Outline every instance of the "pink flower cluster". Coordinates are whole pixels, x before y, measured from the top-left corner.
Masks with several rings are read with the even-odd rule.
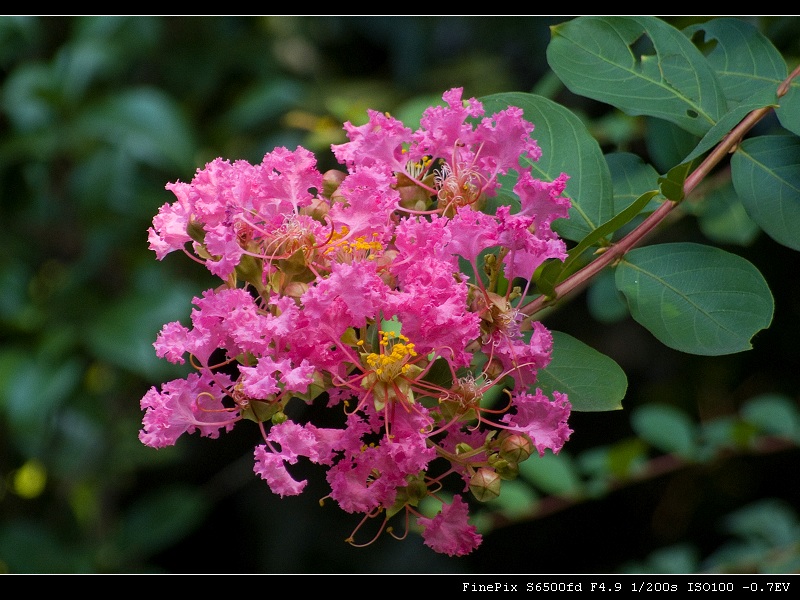
[[[488,117],[477,99],[462,101],[462,88],[444,93],[445,105],[427,108],[416,132],[390,116],[370,110],[365,126],[344,125],[349,141],[331,149],[346,170],[319,173],[314,155],[306,149],[275,148],[260,164],[216,159],[197,172],[191,182],[166,185],[177,199],[158,209],[148,240],[159,261],[172,251],[183,251],[221,279],[221,284],[194,299],[190,325],[166,323],[154,344],[158,357],[195,368],[188,377],[151,388],[140,401],[144,414],[140,441],[154,449],[171,445],[185,432],[215,438],[244,419],[257,423],[261,434],[253,468],[279,496],[301,494],[307,482],[294,479],[291,466],[304,459],[325,467],[330,499],[347,512],[364,514],[349,542],[364,524],[377,517],[378,533],[395,531],[389,520],[400,518],[406,531],[419,530],[429,548],[453,556],[466,555],[481,544],[481,536],[468,519],[470,502],[487,501],[501,493],[501,481],[515,478],[520,464],[534,452],[559,451],[571,433],[567,423],[571,407],[565,395],[555,392],[552,399],[535,386],[538,371],[550,361],[552,336],[538,321],[521,328],[520,304],[530,292],[534,272],[548,258],[564,259],[565,244],[551,229],[552,220],[566,217],[571,201],[562,195],[568,176],[547,182],[534,178],[528,165],[542,154],[520,109],[510,107]],[[303,405],[316,402],[336,411],[338,427],[319,427],[303,419]],[[516,182],[499,197],[505,178]]]

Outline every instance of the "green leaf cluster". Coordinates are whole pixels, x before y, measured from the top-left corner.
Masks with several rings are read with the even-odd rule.
[[[503,93],[483,98],[489,112],[506,105],[519,106],[536,126],[535,135],[544,155],[533,169],[548,182],[566,172],[570,177],[565,193],[572,201],[569,218],[554,222],[554,229],[571,243],[566,261],[552,260],[537,272],[530,315],[560,302],[569,292],[597,283],[591,295],[599,320],[617,321],[629,315],[668,348],[695,355],[720,356],[752,349],[754,337],[773,323],[774,299],[767,281],[751,262],[726,248],[732,242],[748,243],[761,231],[780,244],[797,251],[800,240],[800,140],[797,127],[800,103],[794,100],[799,85],[777,48],[752,24],[737,18],[716,18],[681,30],[656,17],[589,16],[576,18],[552,27],[546,58],[554,74],[570,92],[604,104],[661,132],[654,140],[681,140],[652,153],[652,164],[629,152],[605,151],[580,115],[549,99],[535,94]],[[546,388],[568,390],[577,410],[616,410],[625,391],[624,375],[568,338],[556,337],[553,363],[540,378]],[[709,239],[707,244],[694,241],[650,242],[673,219],[695,215]],[[768,127],[754,128],[769,116],[775,116]],[[597,371],[606,369],[608,378],[596,377]],[[601,271],[613,271],[613,277],[599,277]]]

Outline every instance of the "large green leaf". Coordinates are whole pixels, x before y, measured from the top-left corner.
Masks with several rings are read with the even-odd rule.
[[[686,157],[696,147],[701,138],[682,129],[673,123],[659,118],[645,117],[646,136],[644,140],[649,160],[659,172],[666,173],[676,165],[687,162],[691,159]]]
[[[688,37],[698,39],[702,33],[704,43],[713,44],[706,57],[710,65],[716,70],[718,80],[727,100],[730,109],[706,135],[687,160],[697,157],[717,143],[749,112],[765,106],[778,105],[777,89],[788,74],[785,60],[769,39],[764,36],[750,22],[737,18],[718,18],[704,23],[691,26],[683,30]]]
[[[581,479],[576,465],[569,455],[562,453],[556,455],[548,451],[542,456],[534,455],[519,465],[520,475],[546,494],[567,497],[578,497],[583,494]]]
[[[800,135],[800,81],[794,77],[786,94],[780,98],[780,105],[776,110],[776,114],[782,126],[796,135]]]
[[[703,32],[705,43],[715,42],[712,49],[706,56],[707,61],[716,71],[719,83],[731,108],[765,89],[775,92],[788,73],[786,63],[780,53],[768,39],[760,33],[754,25],[739,18],[726,17],[712,20],[687,27],[683,32],[690,38]]]
[[[702,355],[723,355],[751,349],[751,338],[771,323],[774,307],[773,297],[761,273],[745,259],[717,248],[693,243],[672,243],[645,247],[630,251],[619,264],[615,273],[617,288],[625,295],[632,317],[668,347],[687,353]]]
[[[744,140],[731,159],[732,178],[735,190],[740,197],[749,216],[771,237],[777,242],[795,250],[800,250],[800,139],[794,136],[761,136]]]
[[[726,101],[713,69],[702,54],[683,33],[658,18],[646,16],[624,17],[591,16],[577,18],[551,28],[551,41],[547,49],[548,64],[572,92],[612,105],[631,115],[649,115],[667,120],[696,135],[703,136],[727,110]],[[652,47],[638,50],[643,45]]]
[[[121,556],[128,558],[148,557],[174,544],[196,528],[206,517],[211,507],[209,499],[205,496],[200,488],[194,488],[184,484],[175,484],[160,488],[137,500],[120,518],[118,531],[112,540]]]
[[[522,108],[525,119],[534,124],[533,136],[543,152],[538,162],[532,164],[534,176],[546,181],[553,181],[563,172],[570,176],[565,193],[572,201],[569,218],[556,220],[552,226],[563,238],[579,241],[614,215],[614,209],[610,173],[599,145],[581,120],[566,108],[543,97],[525,93],[502,93],[482,98],[486,112],[490,114],[511,106]]]
[[[717,244],[737,244],[743,246],[749,246],[761,233],[761,229],[748,215],[730,180],[726,180],[722,184],[712,188],[696,202],[686,202],[683,206],[690,209],[696,217],[699,228],[708,239]]]
[[[598,411],[619,410],[627,389],[627,378],[624,372],[615,361],[565,333],[554,331],[552,358],[550,364],[538,373],[537,385],[546,393],[550,394],[554,391],[566,393],[574,411]]]
[[[629,206],[638,198],[648,191],[655,190],[659,187],[658,182],[659,174],[652,165],[647,164],[636,154],[625,152],[615,152],[605,156],[611,174],[613,186],[614,208],[615,215]],[[649,213],[657,208],[661,203],[658,198],[652,200],[642,212]]]
[[[769,106],[777,106],[777,97],[773,89],[764,89],[756,92],[723,116],[702,138],[694,149],[684,160],[688,162],[702,155],[725,138],[733,128],[751,112]]]
[[[159,168],[165,167],[187,169],[193,164],[196,144],[185,116],[177,102],[159,90],[152,88],[140,88],[122,91],[105,98],[97,104],[88,106],[76,120],[74,132],[77,140],[102,140],[113,146],[123,149],[133,158],[141,162]]]
[[[686,413],[672,406],[651,404],[638,407],[631,415],[631,425],[638,436],[659,450],[669,453],[675,453],[688,457],[693,456],[697,444],[698,428]]]
[[[587,307],[593,318],[601,323],[608,324],[616,323],[629,315],[628,307],[622,296],[617,289],[614,280],[614,272],[609,269],[603,269],[593,280],[587,291]]]

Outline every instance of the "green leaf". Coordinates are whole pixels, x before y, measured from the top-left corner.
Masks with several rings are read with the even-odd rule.
[[[688,161],[687,155],[698,145],[700,137],[687,132],[670,122],[658,118],[645,117],[646,131],[645,141],[647,153],[652,163],[659,172],[666,172],[674,166]]]
[[[627,305],[622,296],[616,288],[613,270],[605,269],[596,276],[587,291],[587,307],[593,318],[601,323],[610,324],[620,321],[629,315]]]
[[[520,475],[547,494],[568,497],[579,497],[582,493],[582,484],[577,468],[569,456],[563,453],[555,455],[550,451],[548,451],[542,456],[535,455],[520,464]]]
[[[519,480],[502,481],[500,495],[490,502],[493,512],[499,513],[508,519],[513,520],[518,520],[530,515],[535,509],[539,499],[538,495],[530,486]]]
[[[800,439],[800,412],[796,402],[787,396],[775,394],[763,394],[746,401],[741,410],[742,419],[756,427],[761,431],[768,434],[788,437],[796,440]]]
[[[622,401],[627,390],[627,378],[624,372],[615,361],[580,341],[562,332],[553,331],[553,348],[551,361],[548,366],[538,372],[537,385],[544,392],[551,395],[554,390],[567,394],[573,411],[599,411],[618,410],[622,408]]]
[[[616,269],[616,287],[625,295],[632,317],[668,347],[687,353],[702,355],[723,355],[750,349],[752,336],[771,324],[774,306],[773,297],[761,273],[745,259],[717,248],[693,243],[674,243],[639,248],[628,252]]]
[[[683,33],[658,18],[645,16],[625,17],[577,17],[551,28],[551,41],[547,49],[548,64],[572,92],[612,105],[631,115],[649,115],[669,121],[698,136],[704,135],[727,110],[725,98],[714,71],[702,54]],[[651,45],[653,53],[647,54],[649,48],[639,51],[641,45]]]
[[[800,81],[795,77],[792,81],[786,94],[779,99],[780,105],[776,110],[776,115],[781,125],[788,130],[797,135],[800,135]]]
[[[113,146],[124,149],[135,160],[159,168],[167,167],[171,168],[190,169],[194,162],[195,143],[187,121],[176,102],[161,91],[149,87],[123,91],[104,99],[96,105],[88,106],[76,121],[76,134],[80,139],[92,141],[100,139]]]
[[[675,453],[685,457],[692,457],[696,448],[699,430],[697,426],[686,413],[672,406],[664,405],[649,404],[636,408],[631,415],[631,425],[637,435],[657,449],[669,453]]]
[[[737,244],[743,246],[747,246],[754,242],[761,232],[760,228],[748,215],[730,180],[726,180],[722,186],[715,188],[704,197],[700,198],[700,202],[687,202],[683,206],[691,209],[697,218],[699,227],[703,234],[711,240],[719,244]]]
[[[704,137],[686,160],[690,160],[699,156],[716,144],[751,111],[767,106],[777,105],[777,89],[787,75],[786,63],[780,53],[767,38],[760,33],[751,23],[737,18],[717,18],[702,24],[692,25],[684,30],[687,36],[713,46],[706,56],[710,65],[716,70],[719,83],[727,99],[729,110]]]
[[[20,66],[8,75],[0,91],[0,106],[12,129],[23,133],[55,128],[58,120],[58,104],[59,100],[58,79],[53,69],[48,65],[32,62]]]
[[[128,558],[148,557],[174,544],[196,528],[208,514],[211,504],[198,488],[185,485],[175,485],[170,487],[161,488],[141,498],[121,517],[117,534],[113,540],[119,553]]]
[[[732,178],[734,187],[740,197],[749,216],[775,241],[795,250],[800,250],[800,155],[800,138],[788,135],[754,137],[743,141],[731,159]]]
[[[658,188],[658,182],[659,174],[653,166],[644,162],[638,155],[626,152],[616,152],[605,155],[611,175],[613,187],[614,207],[615,215],[631,205],[635,200],[647,192]],[[653,199],[642,212],[646,213],[654,211],[661,204],[657,199]]]
[[[136,294],[131,294],[116,303],[112,303],[98,315],[85,334],[90,351],[112,364],[152,381],[186,374],[187,365],[175,365],[157,357],[153,345],[159,332],[165,323],[178,320],[188,321],[195,290],[184,281],[166,282],[158,289],[146,290]],[[160,283],[163,276],[157,273],[152,276],[155,283]]]
[[[554,287],[579,268],[581,264],[578,260],[584,252],[610,236],[640,214],[643,209],[658,193],[654,190],[645,193],[640,197],[635,199],[633,203],[611,219],[594,230],[569,251],[567,257],[564,261],[554,260],[545,265],[536,286],[545,294],[551,297],[555,295]]]
[[[275,78],[259,82],[243,94],[221,119],[220,125],[230,132],[239,133],[254,129],[270,121],[276,120],[300,104],[304,94],[304,88],[296,81]]]
[[[800,538],[800,523],[792,506],[782,499],[774,498],[766,498],[752,503],[728,515],[724,520],[724,528],[728,532],[751,541],[765,541],[771,546],[795,546]]]
[[[684,184],[686,179],[690,172],[692,167],[691,163],[683,163],[674,167],[664,176],[658,179],[660,192],[667,198],[673,201],[678,202],[682,201],[684,197]]]
[[[731,108],[765,90],[775,93],[778,87],[788,74],[785,60],[769,39],[762,35],[754,25],[739,18],[725,17],[686,27],[683,32],[690,38],[704,36],[704,43],[715,42],[711,51],[706,54],[707,61],[716,72],[719,83]]]
[[[777,106],[777,96],[773,90],[767,89],[755,93],[752,97],[744,101],[722,117],[707,133],[700,141],[693,151],[683,161],[691,161],[701,156],[727,136],[732,129],[750,112],[769,106]]]
[[[524,118],[534,124],[535,128],[532,134],[543,152],[538,162],[532,164],[534,176],[546,181],[553,181],[562,173],[567,173],[570,178],[564,192],[572,201],[568,219],[559,219],[553,222],[553,227],[563,238],[579,241],[603,223],[613,217],[614,211],[610,171],[597,142],[590,134],[582,121],[569,110],[544,97],[521,93],[502,93],[481,98],[487,113],[491,114],[512,105],[523,110]]]
[[[5,397],[5,420],[21,451],[34,456],[52,446],[52,426],[54,417],[80,385],[83,368],[83,362],[80,357],[71,357],[63,361],[52,360],[43,352],[41,356],[29,356],[27,361],[19,365],[6,385],[0,386],[0,398]],[[13,351],[9,356],[0,356],[0,371],[5,371],[7,367],[1,363],[5,359],[15,360]]]
[[[645,563],[628,562],[621,567],[620,572],[627,574],[682,574],[699,572],[699,550],[691,544],[676,544],[665,548],[661,548],[649,554]]]
[[[3,573],[27,574],[71,574],[82,573],[89,574],[94,571],[92,557],[85,548],[78,548],[75,544],[67,543],[58,536],[52,525],[42,518],[36,521],[32,518],[22,519],[7,518],[0,526],[0,567],[4,568]]]

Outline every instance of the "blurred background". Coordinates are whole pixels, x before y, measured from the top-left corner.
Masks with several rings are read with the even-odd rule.
[[[720,244],[756,264],[773,290],[776,305],[773,326],[755,336],[753,351],[722,357],[688,356],[665,348],[622,312],[611,312],[602,281],[545,318],[546,326],[572,335],[616,360],[629,376],[623,411],[572,414],[573,435],[560,455],[539,460],[496,509],[488,505],[479,520],[485,543],[468,557],[451,558],[431,552],[414,533],[402,542],[385,535],[366,550],[345,544],[359,517],[318,501],[327,493],[323,472],[308,468],[309,487],[300,497],[279,499],[252,470],[258,428],[246,421],[217,440],[184,435],[175,447],[154,451],[137,441],[142,415],[138,402],[148,389],[187,372],[156,357],[152,344],[164,322],[188,319],[192,297],[217,284],[202,267],[175,252],[160,263],[148,248],[146,231],[160,206],[175,199],[164,184],[191,180],[197,168],[217,157],[258,162],[272,148],[304,146],[316,153],[321,171],[336,166],[329,145],[344,142],[342,122],[365,123],[367,108],[390,112],[415,128],[422,110],[452,87],[463,87],[465,98],[514,91],[545,95],[579,114],[605,151],[628,150],[655,162],[642,122],[568,93],[548,70],[545,54],[551,27],[570,17],[408,17],[307,16],[174,17],[0,16],[0,573],[465,573],[800,572],[799,396],[800,262],[798,255],[754,230]],[[796,17],[747,17],[782,53],[792,69],[800,57],[800,20]],[[663,240],[721,240],[690,213],[661,235]],[[703,19],[671,16],[666,20],[679,27]]]

